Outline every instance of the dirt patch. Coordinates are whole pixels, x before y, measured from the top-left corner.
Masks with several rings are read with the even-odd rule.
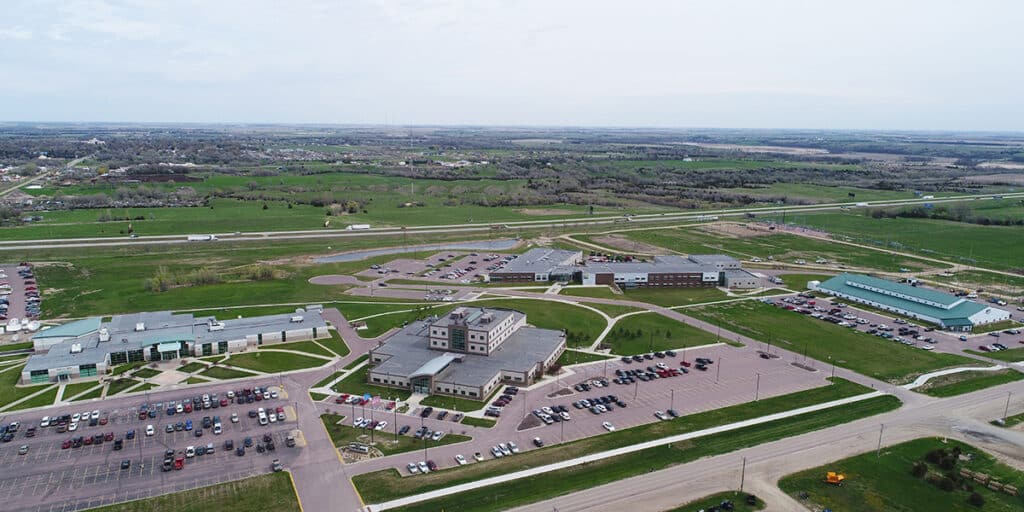
[[[357,284],[361,284],[360,280],[352,276],[346,275],[324,275],[320,276],[315,276],[307,281],[312,284],[323,285]]]
[[[656,246],[631,240],[622,235],[612,234],[594,238],[594,241],[599,244],[619,250],[633,253],[650,254],[658,254],[663,253],[666,249]]]
[[[578,213],[574,211],[566,209],[548,208],[527,208],[516,210],[517,212],[525,215],[544,216],[567,215],[574,215]]]
[[[525,417],[517,427],[516,431],[521,431],[537,427],[541,425],[542,423],[540,419],[533,415],[530,415]]]
[[[554,398],[560,396],[565,396],[570,395],[574,393],[572,389],[566,388],[562,388],[562,389],[546,395],[549,398]]]
[[[747,238],[773,235],[773,231],[769,230],[767,226],[756,224],[720,223],[704,225],[701,229],[709,233],[719,235],[726,235],[738,238]]]

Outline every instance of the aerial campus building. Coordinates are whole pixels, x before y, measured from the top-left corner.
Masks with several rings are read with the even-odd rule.
[[[221,321],[211,316],[195,317],[191,314],[176,314],[169,311],[116,315],[107,320],[95,316],[39,331],[32,338],[35,354],[30,357],[22,372],[21,383],[67,382],[103,376],[114,366],[130,362],[171,360],[188,356],[204,356],[239,351],[266,343],[307,340],[330,336],[327,325],[321,316],[322,306],[312,305],[292,313],[233,319]]]
[[[932,324],[951,331],[970,331],[976,326],[1010,319],[1010,312],[939,291],[859,274],[841,274],[823,282],[812,281],[807,284],[812,290],[898,314]]]
[[[742,289],[759,287],[760,278],[741,268],[740,261],[726,255],[655,256],[651,262],[585,261],[582,252],[535,247],[511,261],[505,267],[488,274],[489,281],[528,281],[537,282],[578,280],[585,285],[617,285],[624,288],[645,287],[711,287],[719,286]]]
[[[382,345],[370,351],[371,368],[368,373],[368,381],[373,384],[406,389],[419,393],[450,395],[483,401],[500,384],[530,385],[546,371],[565,350],[566,340],[563,332],[526,326],[526,314],[517,311],[504,309],[459,307],[444,316],[413,322],[391,337]]]

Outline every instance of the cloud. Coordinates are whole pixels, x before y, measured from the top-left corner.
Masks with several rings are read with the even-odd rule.
[[[0,39],[27,40],[32,39],[33,35],[34,35],[32,31],[20,26],[16,26],[12,27],[6,27],[0,28]]]

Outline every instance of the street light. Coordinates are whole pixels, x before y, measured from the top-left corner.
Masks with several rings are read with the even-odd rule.
[[[759,401],[759,386],[760,374],[759,371],[756,375],[755,399],[755,401]]]

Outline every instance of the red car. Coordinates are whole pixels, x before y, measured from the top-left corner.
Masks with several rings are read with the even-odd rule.
[[[106,425],[108,422],[108,418],[106,417],[101,417],[99,420],[99,424],[102,425]]]
[[[222,407],[227,407],[229,403],[228,399],[226,398],[222,398],[220,401],[221,408]]]
[[[278,413],[282,413],[284,412],[284,408],[282,406],[278,406],[276,409],[277,414]]]
[[[178,456],[174,461],[174,468],[175,470],[179,470],[183,469],[184,465],[184,457],[180,456]]]
[[[62,446],[61,444],[62,449],[68,449],[71,447],[72,443],[71,439],[63,441]]]
[[[107,441],[111,441],[114,439],[114,435],[113,432],[109,432],[104,435],[104,440]]]
[[[681,365],[685,367],[690,367],[691,365],[691,363],[687,361],[683,360],[685,361],[681,361]]]
[[[346,401],[344,397],[337,397],[335,400],[336,404],[344,404]]]

